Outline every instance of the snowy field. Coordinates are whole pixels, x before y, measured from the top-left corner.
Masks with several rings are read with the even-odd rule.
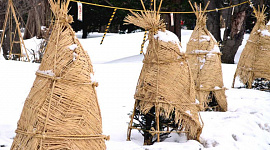
[[[143,138],[138,131],[132,129],[131,141],[126,141],[126,136],[129,119],[128,114],[132,111],[135,100],[133,98],[136,85],[142,65],[143,55],[139,55],[140,47],[143,37],[143,32],[138,33],[126,34],[108,34],[105,39],[103,45],[99,44],[103,34],[94,33],[89,35],[89,39],[80,39],[81,33],[77,34],[85,50],[87,50],[93,63],[95,74],[95,80],[99,82],[99,86],[97,92],[101,110],[103,122],[103,130],[105,135],[110,135],[110,141],[106,141],[107,150],[200,150],[204,149],[209,150],[270,150],[270,93],[249,89],[232,89],[231,86],[236,65],[226,64],[222,64],[224,83],[228,89],[226,92],[228,104],[228,112],[202,112],[201,114],[204,125],[203,131],[200,138],[201,143],[193,140],[186,141],[183,135],[174,134],[169,138],[162,142],[149,146],[143,146]],[[0,59],[0,143],[0,150],[6,150],[10,148],[20,114],[25,100],[32,86],[39,64],[23,62],[9,61],[2,60]],[[182,45],[184,50],[192,31],[188,30],[182,30]],[[36,48],[39,41],[35,39],[25,41],[27,48],[37,49]],[[244,46],[243,44],[236,56],[235,60],[237,63]],[[249,36],[245,35],[244,45]],[[236,87],[241,84],[237,81]]]

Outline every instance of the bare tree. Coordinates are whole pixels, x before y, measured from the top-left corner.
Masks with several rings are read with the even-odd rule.
[[[246,20],[249,15],[251,14],[252,10],[248,3],[222,11],[222,15],[225,20],[226,28],[224,32],[224,35],[221,50],[223,54],[221,57],[223,63],[227,63],[232,64],[234,63],[234,57],[239,47],[242,43],[245,31]],[[235,5],[243,2],[246,0],[232,0],[230,5]]]
[[[217,42],[221,42],[222,41],[221,39],[220,22],[220,11],[218,10],[216,11],[214,11],[207,13],[207,29],[210,31],[217,41]],[[223,1],[217,0],[213,0],[209,1],[209,0],[204,0],[204,5],[205,5],[209,2],[207,1],[211,2],[209,4],[207,10],[214,10],[214,9],[222,7],[221,2]]]
[[[28,13],[28,17],[27,21],[26,28],[24,35],[24,39],[28,39],[33,37],[34,36],[38,36],[36,37],[41,38],[42,36],[41,30],[41,26],[49,26],[50,18],[50,8],[49,4],[47,0],[29,0],[30,4],[30,9]]]
[[[166,28],[170,31],[174,33],[178,36],[178,37],[181,42],[181,14],[177,13],[172,14],[164,14],[163,17],[166,23]],[[181,8],[182,0],[173,0],[171,1],[167,1],[163,2],[166,4],[167,2],[167,6],[165,6],[164,10],[172,12],[176,12],[181,11]],[[172,17],[170,16],[172,15]],[[172,19],[174,20],[171,20]]]
[[[247,17],[251,14],[252,10],[248,3],[245,3],[245,4],[227,9],[225,9],[220,11],[216,11],[208,13],[207,27],[210,32],[211,32],[218,42],[220,42],[222,46],[220,51],[224,54],[221,57],[222,62],[225,63],[233,64],[235,55],[239,47],[242,43],[245,31],[246,21]],[[224,0],[221,1],[217,0],[211,0],[208,9],[217,9],[222,7],[235,5],[247,1],[245,0],[230,0],[232,1]],[[220,15],[222,15],[222,17],[225,21],[225,29],[224,34],[223,41],[221,40],[220,31]],[[209,0],[204,0],[205,5]]]

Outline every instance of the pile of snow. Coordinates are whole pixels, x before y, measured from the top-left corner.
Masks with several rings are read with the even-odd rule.
[[[68,48],[73,51],[78,47],[77,44],[73,44],[68,47]]]
[[[132,111],[135,100],[134,95],[137,82],[143,64],[141,61],[144,55],[138,55],[140,52],[140,47],[143,37],[143,32],[137,33],[121,35],[113,34],[105,38],[103,45],[99,44],[102,37],[100,34],[90,34],[94,38],[83,39],[79,39],[83,46],[88,52],[92,60],[95,74],[93,81],[99,82],[99,87],[96,88],[102,116],[104,134],[112,136],[110,141],[106,141],[107,150],[176,150],[180,149],[189,150],[197,150],[201,149],[212,150],[223,150],[250,149],[263,150],[270,149],[270,93],[249,89],[232,89],[231,86],[234,74],[236,68],[236,64],[222,64],[222,69],[224,80],[224,86],[229,89],[226,92],[228,103],[228,112],[202,112],[201,115],[204,126],[200,139],[202,143],[192,140],[187,140],[183,134],[171,134],[165,141],[149,146],[143,146],[143,136],[136,130],[132,130],[131,141],[126,141],[126,131],[130,120],[129,115]],[[10,149],[17,125],[23,106],[25,100],[31,88],[35,78],[35,73],[38,69],[39,64],[31,63],[0,60],[0,91],[0,150],[5,150]],[[182,30],[182,46],[186,45],[192,31]],[[26,43],[30,44],[32,43],[26,40]],[[236,87],[240,86],[237,81]]]
[[[270,36],[270,32],[267,30],[258,30],[258,32],[262,34],[264,36]]]
[[[166,30],[165,32],[161,31],[157,31],[159,32],[155,35],[154,36],[155,39],[158,39],[165,42],[171,42],[177,44],[179,48],[180,52],[186,52],[183,50],[182,49],[179,43],[180,43],[179,39],[173,32]]]

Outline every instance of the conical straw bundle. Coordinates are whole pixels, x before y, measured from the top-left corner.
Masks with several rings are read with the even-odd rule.
[[[195,2],[195,10],[190,2],[191,7],[192,7],[197,18],[196,25],[187,45],[186,53],[188,54],[188,61],[190,65],[193,77],[195,83],[196,93],[196,97],[200,102],[203,106],[204,109],[209,109],[208,105],[212,102],[212,99],[209,99],[209,94],[213,94],[218,105],[213,110],[222,111],[227,111],[227,103],[225,93],[225,88],[223,84],[222,70],[221,67],[220,51],[218,45],[216,41],[209,31],[207,30],[206,25],[206,16],[205,12],[207,5],[205,10],[201,11],[201,5],[198,10],[197,4]],[[212,109],[214,108],[209,108]]]
[[[175,122],[179,122],[182,130],[188,133],[188,139],[195,139],[199,140],[199,137],[202,130],[202,126],[199,117],[199,110],[198,105],[195,100],[195,92],[194,85],[190,70],[184,53],[180,52],[179,40],[175,34],[165,30],[165,25],[161,19],[160,21],[160,15],[153,11],[147,11],[140,14],[132,13],[135,16],[127,16],[125,21],[149,30],[148,38],[149,42],[145,56],[144,55],[143,65],[136,89],[135,96],[136,101],[135,106],[141,113],[146,114],[150,111],[151,108],[155,107],[155,113],[166,118],[170,118],[172,113],[175,112]]]
[[[268,80],[270,80],[270,43],[269,45],[270,37],[270,29],[269,25],[265,26],[265,19],[266,17],[264,13],[266,9],[264,6],[261,11],[259,6],[257,11],[254,7],[254,10],[255,16],[257,19],[257,21],[252,31],[245,47],[243,50],[238,63],[234,79],[238,76],[241,82],[245,84],[247,84],[248,88],[252,88],[252,82],[257,78],[264,78]]]
[[[95,89],[97,83],[91,81],[91,74],[93,74],[92,64],[86,51],[84,51],[74,32],[69,24],[73,19],[67,15],[67,9],[69,1],[60,3],[60,1],[56,2],[50,0],[51,7],[56,19],[53,28],[48,45],[39,69],[36,73],[36,77],[31,90],[25,102],[18,125],[16,132],[17,134],[13,142],[11,149],[27,149],[31,150],[44,149],[61,149],[84,150],[99,150],[106,149],[104,139],[108,138],[102,134],[102,124],[101,115]]]

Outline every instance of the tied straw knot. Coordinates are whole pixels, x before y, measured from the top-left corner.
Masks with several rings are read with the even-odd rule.
[[[149,32],[153,32],[154,34],[158,34],[156,33],[160,30],[163,32],[167,31],[166,30],[165,26],[162,25],[157,27],[153,26],[155,27],[149,29]]]
[[[70,24],[71,23],[73,22],[73,17],[70,15],[68,15],[65,19],[66,22]]]
[[[111,140],[110,139],[110,136],[108,136],[110,135],[106,136],[103,138],[107,141]]]
[[[58,18],[58,23],[67,23],[71,24],[73,21],[73,17],[71,15],[67,15],[63,17],[62,16],[59,20]]]
[[[92,82],[92,86],[97,87],[99,86],[99,83],[97,82]]]

